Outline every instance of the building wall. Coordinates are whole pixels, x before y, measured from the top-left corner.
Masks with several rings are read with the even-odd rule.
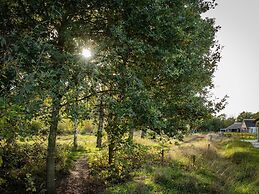
[[[257,127],[250,127],[248,130],[249,133],[256,133],[257,131]]]
[[[242,121],[242,125],[241,126],[242,132],[246,132],[247,130],[247,129],[246,125],[244,121]]]

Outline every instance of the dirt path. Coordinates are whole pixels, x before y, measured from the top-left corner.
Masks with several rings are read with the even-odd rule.
[[[183,141],[183,143],[191,143],[196,141],[199,140],[206,138],[206,136],[205,135],[195,134],[196,135],[189,136],[188,139]]]
[[[59,187],[57,189],[57,194],[98,194],[103,193],[104,189],[104,185],[99,181],[94,179],[90,174],[90,171],[87,164],[87,160],[83,158],[76,160],[74,168],[69,171],[69,175],[61,180]]]

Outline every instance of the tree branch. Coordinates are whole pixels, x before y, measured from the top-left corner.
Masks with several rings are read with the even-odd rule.
[[[99,91],[95,93],[90,94],[81,98],[68,102],[67,102],[63,104],[61,104],[61,107],[63,107],[71,103],[79,102],[90,98],[98,94],[100,94],[108,92],[117,91],[115,90],[102,90],[104,91]]]

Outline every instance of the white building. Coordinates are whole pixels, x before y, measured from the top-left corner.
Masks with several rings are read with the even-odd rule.
[[[254,119],[244,119],[242,123],[241,129],[242,127],[242,132],[254,133],[258,132],[257,131],[256,123]]]

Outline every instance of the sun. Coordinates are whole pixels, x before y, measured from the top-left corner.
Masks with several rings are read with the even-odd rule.
[[[82,53],[82,55],[86,58],[90,58],[92,55],[91,50],[87,48],[83,48]]]

